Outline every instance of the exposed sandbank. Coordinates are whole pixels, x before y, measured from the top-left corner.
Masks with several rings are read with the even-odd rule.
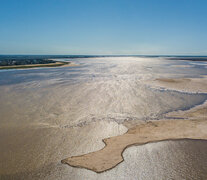
[[[119,135],[126,132],[128,129],[123,126],[127,120],[130,124],[134,123],[133,127],[142,120],[153,118],[162,113],[172,111],[176,109],[190,108],[194,105],[202,103],[205,95],[182,93],[171,91],[159,91],[151,89],[145,86],[144,81],[157,77],[161,77],[170,78],[172,74],[162,74],[162,70],[166,73],[165,66],[159,66],[159,72],[153,70],[154,66],[153,62],[160,63],[153,60],[148,62],[144,60],[140,63],[129,60],[126,63],[123,59],[116,62],[111,59],[105,62],[100,60],[100,63],[94,59],[76,60],[79,63],[84,65],[79,68],[50,68],[43,70],[43,68],[35,69],[35,72],[30,69],[26,71],[19,70],[5,71],[1,71],[1,95],[0,112],[1,116],[0,143],[2,145],[0,149],[0,179],[43,179],[47,180],[66,179],[88,179],[92,180],[119,179],[207,179],[207,160],[207,141],[197,140],[193,140],[165,141],[130,147],[123,152],[124,162],[112,169],[103,173],[95,173],[92,171],[61,164],[60,160],[72,156],[76,156],[96,151],[102,149],[105,145],[102,141],[102,139]],[[147,69],[146,75],[142,63],[146,64],[146,68],[152,66],[152,69]],[[177,77],[183,76],[182,71],[177,68],[178,73]],[[191,78],[196,75],[188,73]],[[195,73],[198,73],[199,69],[195,69]]]
[[[151,142],[161,141],[165,140],[188,139],[200,139],[207,140],[207,123],[206,119],[204,120],[164,120],[156,121],[152,122],[150,121],[144,124],[142,124],[128,130],[125,134],[118,136],[105,139],[103,141],[106,145],[104,148],[98,151],[80,156],[69,157],[69,158],[62,160],[62,162],[75,167],[80,167],[92,170],[99,173],[110,169],[114,167],[123,161],[123,157],[122,154],[125,149],[130,146],[134,145],[138,145],[145,144]]]
[[[149,121],[146,123],[140,124],[128,130],[125,134],[114,137],[103,139],[105,146],[104,148],[98,151],[79,156],[73,156],[62,160],[61,162],[70,165],[70,166],[84,168],[100,173],[113,168],[124,160],[122,155],[124,150],[128,147],[135,145],[140,145],[152,142],[155,142],[167,140],[194,139],[207,140],[207,102],[201,105],[191,109],[187,111],[178,111],[166,114],[166,118],[174,118],[173,120],[169,120]],[[165,78],[161,79],[156,79],[155,83],[159,84],[159,86],[163,84],[163,87],[170,89],[169,87],[175,88],[177,90],[181,91],[185,90],[190,90],[202,92],[207,92],[207,84],[204,79],[205,78],[193,78],[169,79]],[[179,119],[182,118],[182,120]]]

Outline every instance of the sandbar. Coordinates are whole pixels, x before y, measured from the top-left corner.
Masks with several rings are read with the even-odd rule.
[[[155,142],[167,140],[188,139],[198,139],[207,140],[207,119],[202,120],[198,120],[192,119],[194,120],[168,120],[150,121],[146,123],[142,124],[130,129],[124,134],[119,136],[103,139],[105,146],[104,148],[98,151],[79,156],[75,156],[64,159],[61,162],[69,165],[75,167],[79,167],[84,168],[100,173],[110,169],[114,167],[120,163],[124,160],[122,154],[124,150],[128,147],[135,145],[140,145],[152,142]]]
[[[93,171],[99,173],[112,169],[124,160],[123,155],[124,150],[129,147],[135,145],[141,145],[149,143],[170,140],[183,140],[187,139],[198,140],[207,140],[207,101],[203,104],[186,111],[177,111],[166,114],[165,119],[160,120],[148,121],[138,125],[129,129],[125,134],[101,140],[104,142],[105,146],[103,149],[90,153],[78,156],[74,156],[66,158],[61,161],[62,163],[67,164],[74,167],[85,168]],[[165,78],[153,80],[155,84],[161,86],[168,88],[166,89],[174,88],[179,91],[188,90],[198,91],[203,93],[207,92],[207,84],[205,80],[206,76],[202,78],[193,78],[169,79]]]

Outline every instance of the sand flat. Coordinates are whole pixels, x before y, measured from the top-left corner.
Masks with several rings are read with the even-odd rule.
[[[128,147],[135,145],[140,145],[148,143],[169,140],[182,140],[184,139],[207,140],[207,101],[201,105],[197,106],[186,111],[177,111],[166,114],[166,118],[182,118],[182,120],[178,119],[168,120],[149,121],[146,123],[140,124],[134,127],[129,129],[125,134],[114,137],[103,139],[105,146],[104,148],[98,151],[78,156],[73,156],[62,160],[61,162],[69,165],[75,167],[85,168],[99,173],[112,169],[124,160],[123,155],[124,150]],[[173,84],[184,84],[189,82],[191,87],[193,86],[191,79],[186,79],[183,78],[179,79],[157,79],[157,81]],[[196,79],[198,84],[197,88],[201,89],[202,85],[206,83],[201,79]],[[180,91],[180,86],[178,86],[178,87]]]
[[[104,148],[98,151],[84,155],[80,156],[70,157],[63,160],[61,162],[72,166],[86,168],[94,171],[99,173],[110,169],[114,167],[123,161],[123,157],[122,154],[125,149],[130,146],[134,145],[138,145],[145,144],[151,142],[161,141],[165,140],[188,139],[200,139],[207,140],[207,119],[203,120],[163,120],[151,122],[147,122],[146,124],[142,124],[128,130],[128,132],[122,135],[102,140],[106,145]]]
[[[0,100],[1,127],[0,134],[0,153],[0,179],[36,179],[55,180],[82,179],[99,180],[135,179],[207,179],[207,140],[176,140],[158,141],[137,146],[130,145],[122,154],[124,161],[109,171],[98,173],[82,168],[75,168],[61,163],[62,159],[73,156],[77,156],[97,151],[105,147],[102,139],[120,135],[127,132],[127,128],[132,128],[149,120],[153,120],[153,123],[159,119],[179,119],[186,116],[179,111],[197,106],[204,103],[207,97],[204,93],[184,93],[180,90],[175,91],[151,88],[144,82],[163,77],[169,79],[173,77],[188,79],[206,73],[198,68],[190,68],[187,75],[183,76],[181,68],[172,68],[164,64],[171,64],[171,61],[166,61],[143,59],[108,58],[98,59],[93,58],[74,61],[82,66],[71,68],[39,68],[26,71],[1,71],[0,86],[1,93]],[[205,115],[198,115],[206,110],[199,110],[194,116],[184,117],[189,120],[204,120]],[[163,118],[164,113],[173,111],[176,116]],[[121,159],[116,159],[116,164]],[[101,159],[95,159],[100,163]]]

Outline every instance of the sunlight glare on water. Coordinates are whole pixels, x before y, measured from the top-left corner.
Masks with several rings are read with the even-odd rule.
[[[104,146],[101,139],[121,134],[128,130],[122,123],[127,122],[135,124],[147,120],[157,120],[163,117],[165,113],[181,109],[188,109],[196,105],[203,103],[207,98],[207,94],[191,93],[152,88],[144,82],[158,78],[176,78],[197,77],[207,74],[206,68],[199,67],[187,61],[171,60],[165,60],[164,58],[142,57],[100,57],[94,58],[64,59],[67,61],[72,61],[79,65],[74,67],[47,68],[43,68],[24,70],[6,70],[0,71],[0,106],[1,122],[0,142],[6,145],[0,149],[0,154],[1,174],[3,174],[3,178],[22,177],[19,179],[34,179],[38,177],[44,179],[88,179],[103,179],[107,177],[111,179],[132,179],[135,177],[143,177],[140,179],[152,179],[152,177],[167,177],[166,173],[169,173],[169,169],[172,169],[172,178],[181,177],[190,172],[186,170],[176,172],[177,164],[173,158],[171,148],[175,148],[180,149],[180,153],[185,153],[185,147],[192,145],[193,147],[193,142],[164,142],[129,148],[124,154],[126,161],[111,170],[101,174],[97,174],[88,170],[75,168],[60,164],[61,159],[71,156],[90,152],[98,149]],[[201,166],[192,165],[192,176],[199,177],[196,173]],[[194,160],[195,149],[189,152],[193,157],[190,161]],[[202,148],[207,144],[202,142],[197,142]],[[162,157],[160,151],[170,158]],[[203,152],[200,157],[206,158]],[[161,158],[160,163],[155,163]],[[182,71],[187,68],[188,66],[188,71]],[[181,157],[181,154],[176,159]],[[199,163],[206,163],[202,161]]]

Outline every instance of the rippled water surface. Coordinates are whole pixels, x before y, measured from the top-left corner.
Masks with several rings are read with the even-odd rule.
[[[125,161],[112,170],[99,174],[83,169],[73,168],[60,163],[61,159],[74,155],[86,153],[99,149],[105,146],[100,139],[124,133],[128,129],[122,124],[126,122],[134,124],[151,119],[156,120],[161,119],[166,112],[182,109],[187,109],[204,102],[207,98],[206,94],[180,92],[176,91],[156,89],[149,86],[144,82],[158,78],[184,78],[199,77],[207,74],[207,64],[203,62],[197,62],[173,60],[166,60],[162,58],[118,57],[107,57],[103,58],[65,59],[67,61],[72,61],[78,65],[74,67],[44,68],[17,70],[0,70],[0,178],[5,179],[108,179],[176,179],[196,179],[206,177],[207,171],[207,145],[205,141],[183,141],[154,143],[137,147],[131,147],[124,152]]]

